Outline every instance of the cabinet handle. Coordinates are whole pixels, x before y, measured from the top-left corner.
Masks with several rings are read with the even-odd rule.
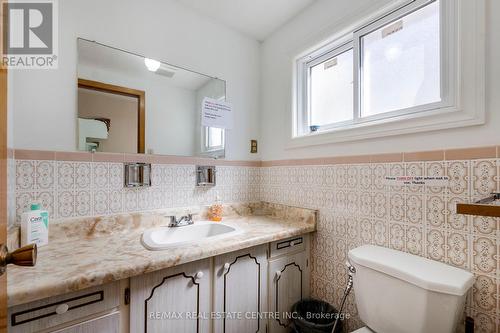
[[[199,271],[195,276],[195,280],[199,280],[203,278],[204,274],[202,271]]]
[[[276,271],[276,278],[279,278],[281,276],[282,272],[280,271]]]
[[[55,310],[56,313],[59,314],[63,314],[67,312],[69,308],[69,305],[65,303],[58,305]]]
[[[227,273],[228,272],[230,267],[230,263],[225,263],[223,267],[223,273]]]

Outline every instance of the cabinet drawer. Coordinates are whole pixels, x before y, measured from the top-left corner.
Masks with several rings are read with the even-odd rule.
[[[301,235],[273,242],[270,245],[270,257],[276,257],[285,254],[293,252],[303,251],[306,247],[306,243],[308,239],[308,235]]]
[[[120,312],[115,312],[101,317],[90,320],[70,326],[60,330],[54,331],[53,333],[120,333]]]
[[[119,293],[119,283],[112,283],[106,285],[90,288],[77,292],[48,298],[38,301],[9,308],[9,332],[35,332],[40,330],[49,328],[77,319],[111,309],[119,306],[120,302]]]

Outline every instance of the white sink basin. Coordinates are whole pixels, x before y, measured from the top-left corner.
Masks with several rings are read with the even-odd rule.
[[[143,232],[141,239],[143,245],[150,250],[160,250],[190,243],[193,243],[205,240],[213,240],[235,235],[241,233],[241,229],[218,222],[198,221],[191,225],[179,227],[160,227],[147,230]]]

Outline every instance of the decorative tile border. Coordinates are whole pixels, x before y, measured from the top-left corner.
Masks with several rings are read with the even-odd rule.
[[[484,147],[460,149],[456,149],[429,151],[395,153],[367,155],[360,155],[333,157],[302,159],[276,160],[262,161],[262,167],[280,166],[319,165],[352,164],[379,163],[414,162],[464,160],[481,159],[496,158],[500,158],[500,146],[492,146],[490,147]]]
[[[11,151],[14,159],[19,160],[36,160],[59,161],[101,162],[112,162],[116,163],[133,162],[139,162],[161,164],[167,164],[192,165],[200,164],[207,165],[228,166],[261,167],[261,161],[238,161],[218,159],[191,157],[167,155],[128,154],[114,153],[100,153],[78,152],[63,152],[51,151],[29,150],[16,149]]]
[[[261,167],[296,165],[323,165],[346,164],[383,163],[410,162],[465,160],[477,159],[500,158],[500,146],[466,148],[442,150],[364,155],[341,156],[335,157],[313,158],[281,160],[256,161],[237,161],[221,159],[217,160],[206,158],[165,155],[132,154],[110,153],[65,152],[34,150],[14,149],[8,149],[8,157],[20,160],[47,160],[70,161],[107,162],[114,162],[118,163],[127,162],[144,162],[162,164],[207,164],[236,166]]]

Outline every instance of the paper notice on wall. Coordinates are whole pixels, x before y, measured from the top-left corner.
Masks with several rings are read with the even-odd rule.
[[[202,124],[203,126],[219,128],[227,129],[231,129],[233,124],[233,120],[232,107],[230,103],[225,102],[210,98],[206,97],[202,103]]]
[[[429,177],[419,176],[386,176],[385,179],[385,184],[392,186],[409,186],[407,185],[416,186],[439,187],[445,187],[449,185],[450,178],[447,176],[439,176],[435,177],[427,176]]]

